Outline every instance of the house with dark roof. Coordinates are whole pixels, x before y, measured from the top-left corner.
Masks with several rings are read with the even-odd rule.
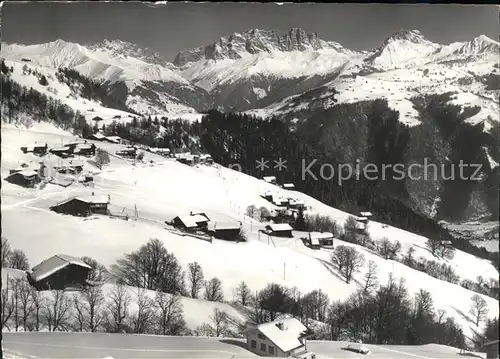
[[[108,206],[110,202],[110,198],[109,195],[95,195],[93,194],[89,196],[78,196],[67,199],[55,205],[50,207],[50,211],[51,210],[57,213],[73,215],[74,216],[88,216],[92,214],[99,214],[108,215]]]
[[[32,270],[27,272],[27,278],[29,283],[37,290],[63,290],[69,287],[77,286],[85,286],[87,283],[87,279],[92,267],[87,264],[80,259],[72,256],[62,254],[58,254],[45,260],[39,264],[32,268]]]
[[[315,359],[315,353],[308,351],[306,345],[306,339],[312,332],[298,320],[294,318],[285,318],[262,324],[255,326],[250,326],[246,328],[245,333],[247,341],[247,348],[252,352],[260,356],[283,357],[289,357],[305,359]]]
[[[41,182],[37,172],[33,170],[25,169],[20,169],[19,171],[15,171],[5,178],[6,181],[10,183],[25,187],[34,187],[36,183]]]
[[[278,237],[286,237],[290,238],[293,236],[292,233],[293,228],[287,223],[278,223],[276,224],[270,224],[265,227],[267,234]]]
[[[46,143],[44,145],[38,144],[35,143],[35,144],[26,145],[21,147],[21,151],[26,154],[27,153],[31,153],[39,155],[43,155],[47,153],[48,147]]]
[[[209,222],[207,226],[207,233],[214,237],[214,238],[231,241],[238,241],[240,232],[241,232],[242,223],[237,221],[227,222],[222,222],[216,221],[218,222]]]

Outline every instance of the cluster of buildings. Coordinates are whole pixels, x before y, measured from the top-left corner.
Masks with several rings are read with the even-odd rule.
[[[48,152],[62,158],[72,157],[74,155],[90,157],[95,155],[96,147],[94,143],[89,143],[85,140],[83,141],[76,141],[70,142],[62,146],[49,149],[47,144],[36,144],[38,143],[22,146],[21,151],[26,154],[31,153],[41,156],[46,155]]]
[[[206,213],[194,213],[192,211],[189,215],[177,216],[170,222],[166,221],[165,223],[173,226],[176,228],[189,233],[196,233],[198,232],[205,233],[215,238],[231,241],[238,241],[242,227],[242,223],[239,221],[212,221]]]

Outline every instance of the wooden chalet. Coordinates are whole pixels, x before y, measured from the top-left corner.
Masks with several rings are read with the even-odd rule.
[[[265,227],[267,234],[278,237],[285,237],[289,238],[293,237],[292,232],[292,227],[287,223],[279,223],[277,224],[270,224]]]
[[[241,229],[242,223],[235,221],[233,222],[209,222],[207,228],[207,233],[216,238],[224,240],[233,241],[238,241],[239,236]]]
[[[93,144],[82,144],[78,145],[73,149],[73,153],[77,155],[86,156],[94,156],[96,151],[96,147],[95,144],[91,143]]]
[[[70,198],[50,207],[50,211],[51,210],[57,213],[73,215],[74,216],[88,216],[92,214],[99,214],[108,215],[108,206],[110,202],[110,198],[109,195],[100,195],[96,196],[93,194],[89,196],[79,196]]]
[[[180,216],[175,217],[172,221],[173,226],[184,230],[191,231],[202,230],[206,230],[208,224],[210,220],[207,215],[203,213],[199,213],[195,214],[191,213],[190,215]]]
[[[68,287],[76,287],[88,285],[87,280],[92,267],[75,257],[62,254],[58,254],[42,262],[27,272],[28,281],[37,291],[50,290],[61,290],[68,289]]]
[[[48,149],[48,148],[47,144],[42,145],[40,144],[35,144],[37,143],[29,145],[23,146],[21,147],[21,151],[26,154],[27,153],[32,153],[38,155],[44,155],[47,153]]]
[[[314,249],[319,249],[322,247],[329,247],[333,246],[333,241],[334,237],[333,233],[323,232],[310,232],[307,237],[302,238],[304,244]]]
[[[488,359],[499,359],[499,339],[495,339],[497,340],[493,340],[485,342],[484,341],[483,348],[483,352],[486,352],[487,358]]]
[[[72,151],[70,147],[65,146],[63,147],[50,149],[49,151],[50,153],[62,158],[67,158],[71,156],[72,156]]]
[[[274,357],[304,359],[316,359],[315,353],[307,350],[306,339],[314,333],[297,319],[293,318],[284,318],[273,321],[256,325],[250,323],[244,331],[247,342],[247,349],[259,357]]]
[[[135,158],[137,153],[137,149],[134,147],[126,147],[125,149],[117,151],[115,153],[120,156],[130,158]]]
[[[41,182],[37,172],[33,170],[25,169],[21,169],[23,170],[16,171],[4,179],[10,183],[25,187],[34,187],[36,183]]]

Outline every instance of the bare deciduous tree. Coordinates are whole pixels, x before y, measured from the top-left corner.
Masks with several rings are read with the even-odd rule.
[[[198,298],[200,290],[201,290],[204,284],[204,278],[203,271],[201,266],[198,262],[188,263],[188,284],[189,288],[188,288],[191,298]]]
[[[42,317],[44,321],[47,326],[49,331],[65,330],[68,323],[71,305],[71,300],[66,296],[64,291],[60,290],[51,290],[51,298],[46,299],[45,304],[42,308]]]
[[[213,301],[222,302],[224,298],[223,296],[222,287],[222,282],[216,277],[213,278],[206,282],[205,287],[205,299],[209,301]]]
[[[226,312],[218,308],[214,308],[212,316],[211,315],[210,318],[212,325],[213,332],[216,337],[223,336],[227,333],[229,321],[228,320],[228,316]]]
[[[131,296],[127,291],[126,287],[122,285],[118,285],[110,292],[109,297],[110,301],[108,304],[108,315],[107,319],[109,330],[116,333],[120,333],[124,330],[124,326],[125,320],[129,314],[129,308],[131,300]]]
[[[1,289],[1,317],[2,329],[5,328],[9,329],[8,322],[12,315],[14,311],[14,299],[12,293],[12,283],[11,279],[7,276],[6,282],[4,288]],[[2,239],[2,248],[3,246],[3,237]]]
[[[35,326],[35,330],[38,331],[40,330],[40,316],[41,310],[45,304],[45,298],[42,294],[42,293],[37,291],[33,289],[32,292],[32,297],[34,306]]]
[[[346,283],[350,283],[353,274],[361,268],[364,262],[364,256],[360,253],[354,248],[341,245],[337,247],[332,255],[332,261],[338,268],[340,272],[344,277],[346,281]]]
[[[469,313],[474,317],[475,325],[479,326],[480,323],[486,319],[486,316],[489,310],[488,307],[486,300],[483,299],[480,295],[476,294],[474,294],[471,298],[472,304],[471,302],[471,307]]]
[[[150,332],[153,328],[149,325],[151,320],[154,318],[155,312],[154,308],[153,301],[147,294],[146,290],[141,288],[137,288],[137,312],[133,315],[132,319],[133,329],[136,334],[142,334]]]
[[[9,260],[9,267],[12,268],[21,270],[25,271],[29,269],[29,264],[28,259],[26,255],[22,250],[16,249],[10,253]]]
[[[242,281],[243,282],[240,282],[235,291],[235,298],[237,302],[244,306],[246,306],[250,304],[252,297],[252,293],[246,282]]]
[[[440,241],[431,239],[428,239],[426,243],[426,245],[429,250],[433,255],[437,255],[439,249],[441,245]]]
[[[377,273],[378,269],[376,263],[373,261],[369,261],[367,271],[365,275],[365,284],[363,288],[363,293],[367,294],[372,292],[377,286],[378,280]]]
[[[85,263],[88,264],[88,265],[93,268],[89,271],[88,280],[98,282],[102,282],[106,280],[109,273],[107,269],[104,265],[100,263],[96,260],[90,257],[86,256],[85,256],[80,259]]]
[[[104,318],[103,307],[105,303],[104,295],[101,286],[97,285],[95,286],[87,287],[82,290],[81,295],[81,299],[85,305],[86,315],[88,319],[88,327],[91,332],[96,332],[101,325]]]
[[[186,330],[186,325],[181,301],[179,296],[160,292],[156,292],[155,299],[155,305],[159,310],[157,314],[157,320],[159,331],[162,335],[182,335]]]
[[[21,319],[24,331],[27,331],[28,325],[28,320],[31,316],[35,308],[33,297],[33,291],[31,285],[24,279],[19,281],[18,287],[19,293],[19,305],[21,312]]]
[[[97,148],[96,151],[95,158],[97,167],[100,169],[102,169],[102,167],[110,162],[110,160],[109,153],[105,150],[101,148]]]
[[[0,247],[1,262],[2,268],[5,268],[9,266],[9,260],[11,252],[11,248],[7,238],[3,237],[1,237],[1,249]]]

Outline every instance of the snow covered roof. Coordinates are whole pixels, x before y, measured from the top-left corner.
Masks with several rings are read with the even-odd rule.
[[[321,244],[319,242],[319,238],[315,237],[311,237],[310,239],[311,245],[317,245]]]
[[[192,228],[197,227],[200,223],[209,222],[208,218],[200,214],[194,214],[196,215],[192,215],[178,216],[179,220],[188,228]]]
[[[109,201],[109,197],[106,195],[89,195],[85,196],[77,196],[69,198],[54,205],[54,207],[62,205],[69,202],[73,200],[78,200],[86,203],[93,204],[107,204],[111,201]]]
[[[282,185],[284,186],[282,187],[287,188],[295,188],[294,184],[292,183],[286,183]]]
[[[27,169],[20,169],[20,170],[16,172],[9,175],[8,177],[16,176],[21,175],[24,177],[32,177],[37,175],[38,174],[36,171]]]
[[[26,147],[27,149],[40,148],[45,148],[46,146],[46,144],[38,144],[34,143],[36,144],[30,144],[22,146],[22,147]]]
[[[52,151],[56,151],[60,152],[58,151],[65,152],[63,151],[68,151],[71,149],[68,147],[62,147],[58,148],[54,148],[50,150]]]
[[[281,223],[279,224],[270,224],[266,227],[268,227],[273,231],[285,231],[292,230],[292,227],[287,223]]]
[[[105,138],[106,136],[101,133],[97,133],[92,135],[94,138],[101,139]]]
[[[372,213],[370,212],[360,212],[360,215],[364,217],[371,217],[372,215]]]
[[[366,217],[357,217],[356,220],[360,222],[364,222],[368,221],[368,218]]]
[[[334,238],[334,237],[333,233],[327,232],[310,232],[309,234],[309,238],[314,239],[312,238],[319,239],[327,239]]]
[[[106,139],[113,141],[120,141],[121,139],[121,137],[117,136],[106,136]]]
[[[274,176],[265,176],[267,177],[263,177],[263,180],[267,182],[269,182],[276,181],[276,177]]]
[[[42,262],[33,268],[30,274],[31,278],[35,281],[39,281],[49,276],[66,267],[71,264],[90,269],[93,268],[78,258],[71,256],[62,254],[58,254]]]
[[[288,318],[284,319],[278,320],[272,322],[261,324],[257,326],[257,330],[264,335],[278,347],[283,351],[287,352],[303,345],[303,343],[298,339],[308,330],[301,322],[294,318]]]
[[[231,230],[240,229],[241,227],[241,223],[237,221],[229,221],[225,222],[209,222],[208,225],[208,231],[225,230]]]
[[[77,149],[91,149],[92,147],[91,145],[87,144],[78,144],[77,147]]]

